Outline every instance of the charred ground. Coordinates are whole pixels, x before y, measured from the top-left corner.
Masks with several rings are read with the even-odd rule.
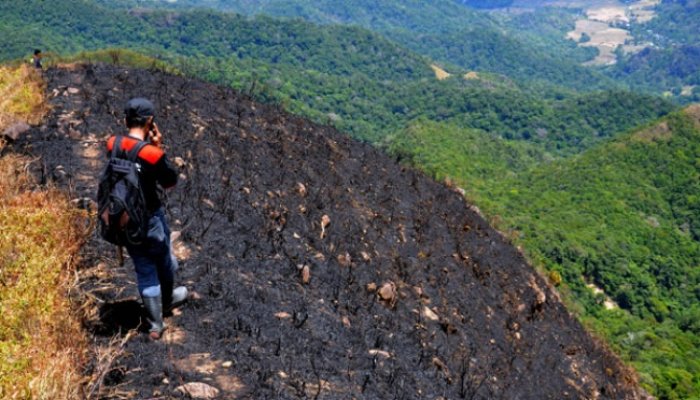
[[[170,328],[163,341],[154,344],[126,333],[139,325],[140,310],[130,262],[119,268],[113,250],[95,237],[83,251],[82,286],[91,292],[96,312],[85,321],[97,345],[108,343],[114,334],[125,339],[124,351],[105,373],[102,398],[167,398],[180,396],[175,388],[187,382],[204,382],[221,390],[219,398],[418,399],[490,399],[641,398],[633,375],[610,353],[589,336],[517,250],[483,220],[457,192],[398,164],[369,145],[353,141],[332,129],[287,114],[274,107],[257,104],[232,90],[164,73],[100,65],[80,65],[47,71],[48,90],[53,111],[43,126],[34,129],[14,147],[42,158],[36,169],[44,180],[58,180],[83,206],[90,203],[103,162],[105,138],[122,130],[122,107],[128,98],[142,95],[155,101],[168,155],[177,160],[182,174],[179,186],[168,194],[168,211],[181,264],[180,279],[195,294],[187,305],[168,321]]]

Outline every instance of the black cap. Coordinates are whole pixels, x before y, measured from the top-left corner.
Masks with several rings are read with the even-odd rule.
[[[140,120],[145,121],[149,117],[153,117],[155,112],[154,106],[152,102],[144,98],[132,98],[127,104],[125,108],[125,114],[126,118],[134,120]]]
[[[35,49],[34,51],[34,55],[39,55],[41,52],[41,50],[39,49]]]

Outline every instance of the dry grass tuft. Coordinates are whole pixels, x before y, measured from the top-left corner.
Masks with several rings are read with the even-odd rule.
[[[636,133],[632,136],[632,140],[635,141],[648,143],[666,141],[671,140],[673,133],[667,122],[664,121],[646,129],[640,131]]]
[[[438,80],[444,80],[450,77],[452,75],[437,65],[433,64],[431,66]]]
[[[28,160],[9,154],[0,160],[0,287],[0,394],[0,398],[26,398],[67,399],[79,397],[80,365],[83,361],[84,341],[80,325],[71,315],[71,307],[67,295],[68,289],[75,284],[71,266],[84,235],[76,222],[83,216],[70,206],[68,200],[56,190],[33,191],[25,170]]]
[[[45,84],[39,73],[32,68],[26,65],[21,65],[17,67],[0,66],[0,132],[12,124],[21,121],[31,124],[36,124],[40,122],[48,109],[44,95]]]
[[[80,399],[83,380],[81,369],[86,357],[87,343],[79,321],[74,312],[68,295],[77,283],[74,267],[76,255],[87,234],[83,225],[85,213],[74,208],[62,193],[54,189],[38,189],[27,172],[30,160],[10,153],[0,158],[0,399]]]
[[[695,123],[699,130],[700,128],[700,104],[694,104],[689,106],[684,110],[685,114],[689,116]]]

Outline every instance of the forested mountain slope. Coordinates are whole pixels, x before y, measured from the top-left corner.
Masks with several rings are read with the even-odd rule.
[[[578,65],[590,54],[589,50],[578,48],[574,42],[566,40],[563,35],[547,36],[547,46],[534,45],[522,35],[522,29],[512,29],[486,14],[471,9],[453,0],[423,1],[418,0],[400,1],[394,0],[377,2],[369,0],[362,0],[350,2],[339,0],[303,1],[279,0],[250,1],[244,0],[180,0],[176,2],[155,1],[146,4],[159,4],[166,7],[205,7],[251,15],[262,14],[283,17],[302,18],[309,21],[327,24],[348,24],[361,26],[382,34],[400,44],[421,54],[442,62],[457,65],[464,69],[500,73],[517,80],[543,84],[554,84],[584,90],[620,87],[604,75],[596,71]],[[126,6],[145,5],[141,2],[122,0],[116,4]],[[113,5],[113,1],[103,1]]]
[[[450,121],[464,127],[483,129],[503,137],[538,141],[547,150],[560,154],[570,154],[646,120],[660,116],[672,109],[671,103],[648,96],[617,92],[562,93],[549,98],[542,93],[498,75],[480,74],[474,79],[465,79],[459,74],[441,82],[435,79],[430,67],[431,61],[362,28],[337,26],[320,26],[298,20],[280,21],[265,17],[250,18],[204,10],[192,11],[166,11],[110,9],[88,0],[58,0],[50,3],[34,0],[21,3],[0,3],[3,18],[0,32],[19,39],[0,43],[0,58],[15,58],[23,55],[23,49],[39,46],[49,50],[62,52],[113,46],[141,49],[165,59],[189,73],[219,83],[241,88],[265,100],[281,104],[289,110],[309,116],[318,122],[331,123],[356,137],[375,142],[418,116]]]
[[[468,195],[510,235],[528,251],[532,259],[546,268],[555,283],[561,278],[592,327],[604,335],[642,374],[646,385],[661,398],[674,399],[694,398],[700,395],[700,324],[700,219],[700,106],[693,106],[571,159],[549,162],[536,152],[515,143],[489,144],[468,131],[432,123],[423,123],[393,137],[388,145],[391,152],[441,178],[449,177],[465,188]],[[527,168],[533,160],[539,163],[539,167]]]

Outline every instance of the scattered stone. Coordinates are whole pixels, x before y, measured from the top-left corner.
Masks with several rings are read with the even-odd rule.
[[[424,318],[428,319],[432,321],[438,321],[439,319],[438,315],[432,310],[428,307],[424,306],[422,314]]]
[[[81,91],[78,88],[70,87],[68,89],[67,87],[67,92],[72,95],[78,94]]]
[[[275,314],[275,318],[276,317],[279,319],[288,319],[292,317],[292,316],[290,313],[286,312],[279,312]]]
[[[441,360],[437,357],[433,357],[432,362],[435,366],[442,370],[446,371],[448,369],[446,364]]]
[[[205,204],[211,208],[215,208],[213,201],[207,198],[203,198],[202,201]]]
[[[546,296],[544,292],[538,292],[537,294],[536,303],[539,305],[541,305],[545,303],[546,301]]]
[[[13,141],[15,141],[22,135],[30,130],[31,126],[24,122],[19,122],[9,126],[3,133],[3,136]]]
[[[367,291],[372,293],[376,292],[377,288],[377,287],[376,283],[372,282],[370,284],[369,282],[366,286]]]
[[[370,355],[375,356],[381,356],[385,358],[390,358],[391,356],[392,355],[388,352],[383,350],[375,349],[371,349],[368,351]]]
[[[301,270],[301,273],[302,283],[307,284],[310,282],[310,268],[308,265],[304,265]]]
[[[363,260],[367,262],[371,260],[371,258],[369,254],[367,252],[363,251],[360,253],[363,259]]]
[[[349,318],[347,316],[343,316],[341,320],[342,320],[343,325],[347,328],[350,328],[351,326],[351,324]]]
[[[219,396],[219,390],[216,388],[207,384],[200,382],[191,382],[180,386],[175,389],[176,391],[181,393],[185,395],[188,395],[194,399],[213,399]]]
[[[175,157],[173,160],[173,162],[178,168],[182,168],[186,166],[186,163],[183,158],[179,157]]]
[[[391,304],[392,305],[396,303],[397,297],[397,292],[395,283],[390,281],[385,283],[384,283],[378,292],[379,297],[383,300]]]
[[[320,238],[322,239],[324,238],[326,233],[325,230],[331,222],[330,217],[327,215],[323,215],[322,219],[321,220],[321,226],[322,230]]]
[[[200,300],[202,299],[202,295],[200,293],[196,291],[192,291],[190,295],[190,298],[193,300]]]
[[[162,381],[163,384],[168,385],[170,383],[168,379],[169,378],[164,378]]]
[[[343,267],[348,267],[352,264],[352,259],[348,252],[345,253],[340,255],[338,255],[337,260],[339,264]]]
[[[299,182],[296,187],[297,191],[298,192],[300,196],[305,197],[307,193],[307,189],[306,189],[305,185]]]
[[[228,368],[232,367],[233,363],[232,361],[226,361],[222,363],[222,367],[224,368]]]

